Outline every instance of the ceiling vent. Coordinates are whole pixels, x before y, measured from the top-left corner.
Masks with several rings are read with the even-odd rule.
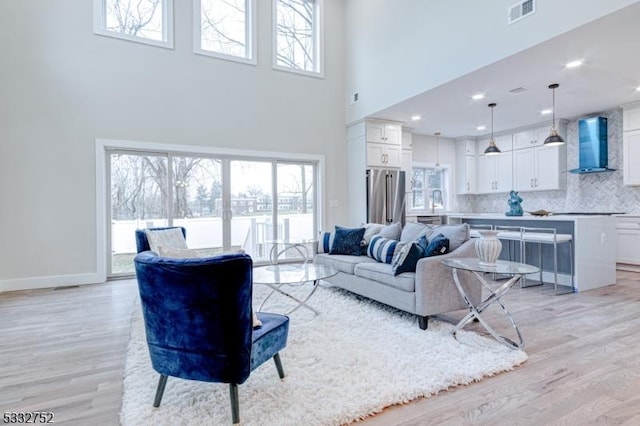
[[[535,13],[535,0],[526,0],[518,3],[510,7],[508,11],[508,25],[512,24],[522,19]]]

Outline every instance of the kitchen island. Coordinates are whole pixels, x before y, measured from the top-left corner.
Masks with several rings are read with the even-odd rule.
[[[555,228],[557,233],[571,234],[573,238],[573,256],[570,254],[571,246],[567,244],[558,245],[558,285],[571,286],[570,272],[571,268],[570,261],[573,257],[574,282],[575,292],[583,291],[614,284],[616,280],[616,263],[617,243],[616,218],[608,215],[594,215],[506,216],[502,213],[455,213],[446,215],[448,224],[465,223],[472,225],[511,226],[520,227],[542,227]],[[551,245],[542,244],[543,278],[544,282],[553,282],[553,249]],[[538,265],[537,250],[527,249],[527,257],[522,262]],[[508,254],[504,243],[501,258],[508,259]]]

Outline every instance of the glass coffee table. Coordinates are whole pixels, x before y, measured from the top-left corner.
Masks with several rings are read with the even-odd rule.
[[[456,325],[453,334],[457,339],[457,332],[472,320],[477,319],[482,325],[496,340],[513,349],[524,349],[524,343],[520,331],[510,313],[501,300],[502,296],[524,275],[538,272],[539,268],[531,265],[507,261],[498,260],[495,266],[485,266],[480,264],[478,258],[456,258],[442,260],[443,265],[451,267],[455,284],[464,300],[469,307],[470,312]],[[507,316],[517,335],[518,343],[501,335],[494,330],[486,320],[482,318],[481,313],[491,306],[496,303],[500,306],[503,312]],[[458,270],[471,271],[482,286],[489,291],[489,295],[475,306],[459,281]],[[493,289],[484,278],[483,273],[505,274],[511,276],[508,280]]]
[[[319,281],[335,275],[339,272],[331,267],[309,263],[303,264],[275,264],[253,268],[253,282],[257,284],[262,284],[268,286],[271,290],[262,301],[256,311],[262,311],[263,306],[272,295],[277,293],[283,295],[296,302],[296,306],[285,314],[289,315],[301,307],[304,307],[317,315],[320,313],[306,303],[313,295],[317,289]],[[301,299],[291,294],[282,288],[287,286],[294,287],[306,286],[310,282],[309,291],[305,297]]]

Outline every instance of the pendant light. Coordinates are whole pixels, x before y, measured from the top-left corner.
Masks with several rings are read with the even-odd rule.
[[[559,87],[559,84],[552,84],[547,87],[552,90],[553,96],[553,100],[552,109],[553,115],[550,136],[545,139],[544,145],[548,146],[552,146],[561,145],[565,143],[564,139],[558,134],[555,125],[555,89]]]
[[[442,134],[439,132],[435,132],[434,134],[436,137],[436,161],[435,168],[438,169],[442,166],[440,164],[439,161],[439,136]]]
[[[487,155],[496,155],[502,152],[500,150],[498,147],[497,148],[494,137],[493,114],[493,110],[497,104],[495,103],[491,103],[487,105],[489,106],[487,107],[491,108],[491,137],[489,142],[489,146],[485,149],[484,154]]]

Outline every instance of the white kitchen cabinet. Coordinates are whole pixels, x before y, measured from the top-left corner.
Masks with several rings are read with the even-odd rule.
[[[401,146],[402,144],[402,129],[400,124],[390,123],[379,121],[373,121],[367,120],[366,125],[366,138],[367,142],[386,144]]]
[[[368,142],[366,147],[367,151],[367,166],[372,167],[378,167],[401,168],[402,160],[402,149],[401,145],[390,145],[379,143],[374,143]]]
[[[640,130],[640,106],[635,106],[633,107],[625,107],[623,110],[623,130],[625,131]]]
[[[466,139],[462,140],[456,141],[456,164],[455,168],[456,172],[456,192],[458,195],[465,194],[477,194],[477,183],[476,148],[476,143],[474,140]]]
[[[640,217],[636,216],[637,217],[618,217],[617,220],[618,248],[617,255],[617,262],[627,264],[640,265]]]
[[[551,123],[546,126],[541,126],[534,128],[522,130],[513,134],[513,149],[515,150],[535,147],[543,145],[546,138],[550,135]]]
[[[513,189],[517,191],[535,191],[564,189],[566,185],[566,145],[558,146],[541,146],[533,148],[515,150],[513,153],[513,168],[514,182]]]
[[[640,185],[640,104],[623,108],[623,184],[633,186]]]
[[[512,188],[513,183],[512,180],[513,176],[512,165],[512,153],[509,151],[494,155],[480,155],[477,162],[478,170],[478,178],[477,193],[481,194],[488,193],[494,193],[509,192]]]
[[[408,149],[402,149],[401,154],[401,170],[405,172],[405,193],[411,192],[412,188],[411,187],[411,182],[413,173],[412,160],[412,150]]]
[[[631,186],[640,185],[640,129],[636,130],[628,131],[623,131],[623,181],[624,185],[629,185]]]
[[[508,152],[512,150],[512,134],[505,134],[507,135],[494,136],[494,138],[496,145],[501,152]],[[484,155],[484,151],[489,145],[490,138],[486,138],[479,139],[477,143],[477,147],[476,151],[479,157]]]

